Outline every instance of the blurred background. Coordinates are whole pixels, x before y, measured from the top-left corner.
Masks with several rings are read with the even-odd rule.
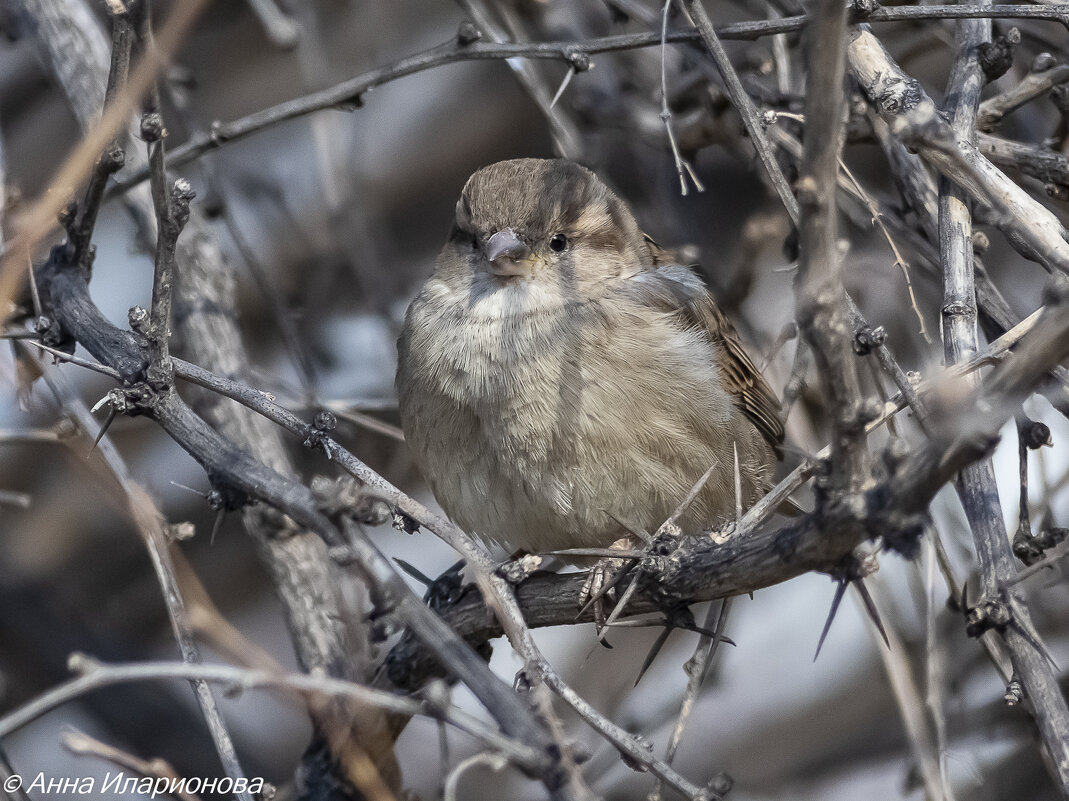
[[[772,347],[793,316],[793,253],[786,216],[770,190],[712,63],[694,46],[670,46],[666,53],[668,99],[679,144],[706,189],[681,194],[661,115],[659,47],[592,56],[592,69],[574,75],[547,119],[546,107],[570,68],[561,62],[466,61],[418,73],[367,92],[359,108],[324,111],[270,128],[176,170],[190,180],[238,282],[240,323],[251,358],[245,380],[309,419],[323,406],[339,411],[339,440],[403,490],[431,502],[404,447],[393,437],[395,342],[404,310],[446,238],[461,185],[474,169],[502,158],[555,155],[561,142],[629,200],[642,226],[659,242],[694,257],[780,393],[789,378],[795,343]],[[676,765],[699,784],[722,770],[734,777],[737,801],[924,797],[902,705],[942,732],[944,770],[957,797],[980,800],[1058,798],[1040,760],[1026,711],[1003,704],[1004,687],[957,612],[946,608],[947,589],[926,546],[914,564],[886,554],[870,585],[895,644],[886,650],[849,592],[817,661],[812,658],[835,588],[826,576],[810,575],[735,601],[728,632],[738,645],[720,649],[682,743]],[[19,502],[0,507],[0,711],[12,710],[67,677],[67,655],[77,650],[108,661],[178,658],[158,584],[114,481],[84,439],[70,434],[47,387],[39,382],[21,406],[10,350],[0,350],[0,429],[57,431],[54,442],[18,443],[0,436],[0,487]],[[659,29],[661,8],[655,0],[525,0],[464,4],[411,0],[229,0],[209,4],[169,71],[164,103],[169,148],[210,126],[325,87],[453,38],[461,22],[480,14],[512,38],[539,42]],[[272,586],[235,514],[211,536],[216,516],[202,495],[210,489],[201,468],[149,420],[119,418],[109,433],[171,523],[190,521],[197,533],[180,547],[226,618],[280,663],[297,664]],[[67,704],[3,742],[12,764],[22,775],[103,776],[111,767],[98,759],[73,757],[58,744],[62,727],[73,726],[146,758],[162,756],[183,776],[216,776],[219,765],[187,684],[116,687]],[[927,374],[940,363],[941,283],[923,257],[924,228],[908,218],[876,139],[862,129],[846,148],[845,159],[868,194],[911,226],[914,235],[899,240],[932,345],[925,342],[894,255],[868,213],[848,204],[842,234],[848,287],[906,369]],[[550,661],[598,709],[663,750],[675,719],[697,635],[677,631],[640,684],[633,686],[656,629],[614,632],[611,650],[595,647],[593,627],[584,625],[535,632]],[[41,193],[81,132],[16,12],[6,8],[0,56],[0,127],[9,211]],[[288,796],[311,730],[304,714],[262,692],[222,700],[247,775],[265,777]],[[121,204],[111,201],[97,226],[92,296],[109,318],[124,328],[129,307],[148,304],[153,268]],[[726,45],[758,106],[802,112],[804,33]],[[1031,454],[1029,491],[1035,525],[1066,525],[1069,422],[1038,396],[1025,409],[1051,427],[1054,446]],[[939,103],[953,56],[953,22],[930,21],[879,26],[876,33]],[[477,747],[455,733],[441,755],[437,726],[416,719],[397,742],[397,758],[413,797],[437,799],[445,773]],[[570,732],[592,755],[583,773],[608,799],[646,799],[652,778],[630,771],[594,732],[565,713]],[[992,228],[984,263],[1021,317],[1038,307],[1045,273],[1016,255]],[[1059,666],[1069,665],[1069,593],[1061,575],[1043,573],[1027,583],[1039,629]],[[387,526],[373,532],[379,547],[434,577],[458,558],[429,532],[405,535]],[[1000,136],[1065,149],[1066,121],[1055,104],[1042,97],[1005,120]],[[1020,81],[1043,51],[1057,64],[1069,57],[1065,31],[1050,23],[1028,22],[1012,70],[985,91],[991,95]],[[932,514],[961,583],[974,568],[970,534],[955,495],[943,490]],[[462,778],[460,798],[492,800],[543,797],[542,787],[478,767]],[[820,397],[805,388],[788,421],[788,445],[811,454],[827,442]],[[1017,529],[1019,486],[1016,435],[1011,425],[995,458],[1009,531]],[[794,0],[706,3],[716,23],[798,13]],[[113,386],[111,380],[67,364],[60,367],[90,407]],[[303,477],[331,473],[331,464],[292,441]],[[500,641],[490,664],[509,682],[522,663]],[[1040,181],[1014,174],[1026,186],[1065,219],[1066,203],[1048,198]],[[895,699],[889,669],[916,693]],[[887,382],[865,369],[866,386],[875,398]],[[897,434],[920,441],[906,414]],[[465,689],[457,688],[456,700],[481,715]],[[801,128],[785,119],[781,130],[797,138]],[[670,27],[690,25],[673,10]]]

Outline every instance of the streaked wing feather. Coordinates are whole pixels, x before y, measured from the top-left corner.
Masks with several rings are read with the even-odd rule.
[[[700,278],[691,270],[678,264],[672,255],[646,237],[655,269],[642,271],[633,278],[634,286],[643,302],[663,310],[681,313],[688,323],[702,330],[719,349],[723,357],[720,366],[727,389],[740,409],[775,449],[783,442],[784,432],[779,400],[762,376],[743,345],[734,327],[721,311]]]

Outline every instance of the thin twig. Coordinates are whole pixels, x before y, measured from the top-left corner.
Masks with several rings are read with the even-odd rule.
[[[723,79],[732,103],[742,119],[744,126],[774,188],[792,221],[797,224],[799,217],[798,204],[769,144],[753,102],[743,86],[700,0],[682,0],[692,18],[704,44],[714,61]]]
[[[102,663],[81,654],[73,654],[70,660],[71,668],[78,676],[45,692],[0,718],[0,740],[48,713],[88,693],[111,686],[133,683],[178,680],[222,685],[232,690],[274,689],[297,692],[309,696],[332,696],[402,714],[442,718],[442,712],[424,702],[354,683],[322,676],[291,673],[279,673],[220,665],[208,665],[166,661],[117,664]],[[502,736],[475,718],[454,708],[443,718],[458,729],[521,764],[537,761],[531,746]]]
[[[176,796],[182,801],[200,801],[200,797],[185,790],[184,783],[178,784],[180,777],[168,761],[160,758],[146,760],[96,739],[70,726],[62,730],[60,737],[61,745],[69,752],[78,756],[88,756],[111,763],[126,770],[130,770],[141,776],[173,780],[177,791]]]
[[[1034,99],[1043,96],[1054,86],[1069,81],[1069,65],[1060,64],[1039,72],[1030,73],[1008,90],[984,100],[979,106],[977,118],[977,126],[980,131],[988,132],[994,130],[1006,115]]]
[[[409,75],[461,61],[476,60],[537,59],[562,61],[570,64],[576,57],[658,46],[661,42],[660,32],[601,37],[578,42],[570,41],[534,43],[472,42],[461,45],[450,42],[364,73],[323,90],[293,99],[229,122],[215,122],[209,132],[194,135],[182,146],[175,149],[168,158],[167,167],[176,168],[205,153],[287,120],[320,110],[346,108],[373,88]],[[1058,8],[1023,5],[967,5],[900,6],[879,8],[864,18],[870,24],[932,19],[990,18],[1028,18],[1064,21],[1066,13]],[[720,39],[747,40],[799,31],[808,24],[808,15],[727,24],[716,27],[715,33]],[[123,178],[106,194],[109,198],[147,179],[147,169],[142,168]],[[702,34],[694,30],[670,31],[665,38],[667,43],[692,44],[702,42]]]
[[[124,165],[124,154],[122,150],[121,134],[118,130],[109,145],[100,155],[92,172],[80,210],[80,215],[73,227],[70,245],[73,249],[73,261],[88,267],[90,243],[109,178]],[[128,82],[131,53],[134,38],[134,28],[127,10],[109,9],[112,25],[112,41],[111,60],[104,100],[104,109],[109,108],[120,96]]]
[[[146,490],[133,478],[120,454],[107,437],[101,434],[94,443],[123,492],[128,510],[149,553],[169,616],[174,637],[184,662],[197,665],[201,660],[169,553],[165,520]],[[223,720],[213,693],[205,682],[193,681],[192,687],[225,771],[235,782],[245,776],[238,760],[232,738]],[[40,365],[44,378],[58,401],[87,437],[91,437],[95,421],[67,378]],[[237,793],[244,801],[253,801],[248,791]]]
[[[942,774],[940,756],[926,712],[926,708],[908,660],[908,652],[894,625],[886,625],[883,632],[877,631],[876,625],[867,626],[880,657],[906,733],[912,755],[919,769],[928,801],[950,801],[944,791],[944,778]],[[880,596],[879,592],[873,592],[870,596],[874,605]],[[887,641],[887,647],[882,647],[881,633]],[[881,618],[888,619],[881,609]]]
[[[667,45],[666,41],[669,11],[673,0],[664,0],[661,18],[661,43],[660,66],[661,110],[660,117],[665,127],[679,180],[680,184],[681,195],[686,196],[688,192],[687,175],[689,174],[699,192],[704,191],[704,187],[687,161],[681,155],[672,126],[672,116],[668,102],[667,79]]]

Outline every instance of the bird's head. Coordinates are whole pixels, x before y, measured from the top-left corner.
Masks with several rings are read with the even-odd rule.
[[[475,172],[468,181],[457,204],[455,218],[450,237],[439,260],[439,269],[464,269],[477,278],[480,274],[504,285],[527,281],[581,284],[632,274],[643,268],[648,257],[638,226],[626,205],[589,170],[569,160],[519,159],[494,163]]]

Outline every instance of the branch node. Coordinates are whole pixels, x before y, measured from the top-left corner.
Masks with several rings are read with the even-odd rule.
[[[129,309],[128,314],[128,322],[132,331],[146,336],[149,332],[149,325],[150,319],[149,312],[143,307],[136,305]]]
[[[495,573],[511,585],[516,586],[520,584],[541,567],[544,561],[543,557],[533,554],[527,554],[522,557],[504,562],[496,568]]]
[[[978,638],[990,630],[1000,631],[1006,628],[1012,620],[1012,615],[1007,605],[997,600],[988,600],[981,602],[967,611],[966,618],[966,632],[969,637]]]
[[[164,138],[167,133],[163,123],[162,116],[157,112],[147,112],[142,117],[140,124],[140,135],[143,141],[150,144],[157,142]]]
[[[1036,450],[1044,446],[1052,446],[1053,444],[1049,427],[1042,422],[1029,420],[1026,425],[1022,427],[1022,438],[1027,448],[1031,450]]]
[[[239,510],[251,501],[246,494],[237,488],[221,479],[221,477],[209,471],[208,478],[212,488],[207,495],[207,501],[210,508],[214,510],[227,512]]]
[[[1069,83],[1063,83],[1052,86],[1048,93],[1051,101],[1063,115],[1069,114]]]
[[[179,178],[174,181],[171,194],[172,204],[172,223],[175,237],[180,233],[188,221],[190,213],[190,203],[196,196],[189,181],[184,178]]]
[[[1049,52],[1041,52],[1035,56],[1030,67],[1030,72],[1035,73],[1044,72],[1056,66],[1058,62],[1056,58]]]
[[[1024,698],[1025,694],[1024,689],[1019,679],[1014,675],[1011,680],[1007,685],[1004,697],[1005,703],[1009,706],[1017,706]]]
[[[315,415],[313,421],[313,425],[317,431],[327,432],[334,430],[337,426],[337,417],[331,412],[326,410],[322,410]]]
[[[321,511],[329,517],[349,516],[361,523],[373,526],[383,525],[392,519],[393,511],[386,499],[368,490],[356,480],[347,476],[332,479],[318,474],[311,481],[310,488]]]
[[[68,656],[67,665],[68,670],[73,674],[80,676],[88,675],[102,667],[102,663],[94,658],[84,653],[75,651]]]
[[[712,777],[706,785],[704,790],[712,801],[718,801],[723,798],[730,792],[734,785],[734,779],[724,771],[720,771]]]
[[[1063,528],[1048,528],[1033,536],[1021,531],[1014,536],[1012,547],[1016,557],[1027,566],[1033,565],[1043,560],[1047,552],[1061,544],[1069,534],[1069,529]]]
[[[469,21],[465,21],[460,24],[457,32],[456,39],[457,44],[461,47],[467,47],[481,40],[483,36],[482,32],[475,23]]]
[[[592,68],[592,63],[588,54],[582,51],[567,51],[564,56],[565,59],[576,73],[581,73],[587,71]]]
[[[981,43],[977,48],[979,64],[988,82],[994,81],[1006,73],[1012,65],[1016,49],[1021,40],[1021,35],[1017,27],[1012,27],[1006,34],[997,36],[994,41]]]
[[[875,349],[883,345],[886,340],[886,331],[883,326],[870,327],[866,326],[861,328],[856,332],[853,343],[853,348],[856,354],[860,356],[864,356],[869,354]]]

